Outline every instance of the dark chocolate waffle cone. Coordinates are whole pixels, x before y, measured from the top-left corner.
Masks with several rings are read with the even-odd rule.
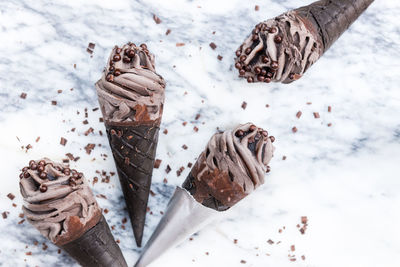
[[[297,14],[311,22],[317,31],[323,43],[324,52],[349,28],[349,27],[365,10],[374,0],[322,0],[294,10]]]
[[[147,204],[150,190],[152,174],[154,163],[157,144],[158,140],[159,124],[155,121],[152,125],[146,124],[137,125],[137,123],[115,124],[106,124],[107,133],[117,169],[121,185],[125,199],[137,245],[141,246],[147,208]]]
[[[85,267],[126,267],[127,265],[119,247],[115,241],[112,235],[108,225],[104,217],[102,216],[97,224],[77,239],[59,247],[63,249],[81,265]]]

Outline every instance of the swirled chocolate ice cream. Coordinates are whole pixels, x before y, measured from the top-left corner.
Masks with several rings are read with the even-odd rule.
[[[239,126],[235,129],[215,134],[209,142],[205,150],[201,154],[183,185],[184,188],[189,191],[196,200],[206,206],[218,210],[225,210],[234,205],[264,183],[264,179],[265,173],[270,171],[269,163],[273,155],[274,148],[272,144],[276,138],[269,136],[268,132],[250,123]]]
[[[303,74],[323,53],[323,46],[314,27],[312,27],[311,23],[298,16],[295,11],[290,11],[273,19],[267,20],[256,25],[251,34],[244,42],[236,52],[235,66],[239,72],[239,76],[246,78],[248,82],[264,82],[268,83],[272,81],[276,82],[289,83],[300,78]]]
[[[82,173],[80,173],[74,170],[45,158],[39,161],[30,161],[28,167],[24,167],[20,176],[20,190],[24,200],[23,211],[27,220],[47,238],[57,245],[61,246],[78,238],[88,230],[95,226],[99,221],[101,217],[101,211]]]
[[[99,101],[106,123],[130,123],[157,122],[159,124],[163,109],[165,82],[162,77],[155,72],[154,61],[154,55],[149,52],[145,43],[138,46],[132,43],[128,43],[121,47],[116,46],[112,51],[101,79],[96,83],[96,87],[99,98]]]

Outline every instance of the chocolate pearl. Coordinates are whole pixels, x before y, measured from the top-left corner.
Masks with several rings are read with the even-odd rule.
[[[261,68],[257,66],[257,67],[254,68],[254,72],[257,74],[260,74],[261,70]]]
[[[236,56],[239,57],[241,55],[241,51],[237,50],[236,52]]]
[[[131,49],[127,52],[127,56],[130,58],[133,58],[135,55],[135,51],[132,49]]]
[[[272,27],[269,29],[269,33],[276,33],[277,31],[278,30],[274,27]]]
[[[245,52],[247,55],[251,53],[251,48],[249,47],[245,49]]]
[[[23,177],[25,178],[29,178],[30,176],[31,175],[27,172],[24,172]]]
[[[20,180],[21,179],[25,176],[24,175],[22,172],[19,176]]]
[[[147,49],[147,45],[145,44],[141,44],[140,47],[144,49]]]
[[[275,137],[273,136],[271,136],[269,137],[272,143],[275,141]]]
[[[238,62],[236,63],[235,64],[235,68],[240,69],[241,69],[242,65]]]
[[[262,69],[260,74],[263,76],[266,76],[267,71],[264,69]]]
[[[41,172],[39,175],[40,178],[43,179],[47,178],[47,173],[45,172]]]
[[[113,56],[113,61],[117,62],[117,61],[121,60],[121,56],[118,54],[117,54]]]
[[[264,130],[260,133],[265,137],[268,137],[268,131]]]
[[[269,83],[271,82],[271,78],[268,77],[264,79],[264,82]]]
[[[266,171],[266,173],[269,173],[271,169],[270,166],[267,166]]]
[[[106,77],[106,80],[109,82],[113,82],[114,80],[114,76],[112,74],[108,74]]]
[[[257,129],[257,126],[253,125],[252,124],[249,128],[249,131],[252,132]]]
[[[282,37],[279,35],[278,35],[274,37],[274,42],[277,43],[281,43],[282,41]]]
[[[47,186],[43,184],[39,186],[41,187],[39,188],[40,192],[44,193],[45,192],[46,192],[48,188],[47,187]]]
[[[244,67],[245,71],[250,72],[251,71],[251,67],[247,65],[247,66]]]
[[[28,167],[25,167],[21,169],[23,170],[21,171],[26,172],[28,169]]]
[[[82,178],[83,177],[83,173],[79,172],[81,173],[78,173],[78,178]]]
[[[260,75],[258,75],[257,78],[258,81],[263,82],[265,78],[264,76]]]
[[[29,163],[29,165],[31,165],[35,163],[35,161],[34,160],[30,160]]]
[[[116,51],[117,54],[119,54],[123,51],[122,50],[121,48],[117,48]]]
[[[118,70],[115,70],[114,75],[117,76],[121,75],[121,74],[120,70],[116,69]]]
[[[272,72],[268,72],[266,76],[270,78],[272,78],[273,74]]]
[[[278,69],[278,62],[275,61],[271,63],[271,68],[274,70]]]
[[[239,71],[239,75],[244,76],[246,72],[244,72],[246,71],[242,69],[240,70]]]
[[[123,57],[123,62],[126,63],[130,63],[131,62],[131,58],[130,58],[126,56]]]
[[[269,61],[268,57],[266,56],[262,56],[262,62],[264,63],[268,63]]]
[[[240,130],[236,131],[235,135],[236,137],[240,137],[244,135],[244,134],[243,130],[239,129]]]
[[[240,56],[239,60],[242,62],[244,62],[245,61],[247,57],[245,55],[241,55],[243,56]]]
[[[39,172],[43,172],[45,169],[46,168],[42,165],[39,165],[37,168],[37,169]]]
[[[247,80],[248,83],[252,83],[254,81],[253,77],[248,77]]]

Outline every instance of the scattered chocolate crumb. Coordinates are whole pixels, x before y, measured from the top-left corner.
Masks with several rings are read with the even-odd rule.
[[[87,144],[84,148],[85,149],[87,154],[90,154],[93,149],[95,148],[95,144],[92,144],[91,143]]]
[[[165,213],[162,211],[160,211],[160,214],[163,215]]]
[[[214,50],[215,50],[217,46],[214,42],[212,42],[208,45]]]
[[[101,116],[99,119],[100,124],[101,123],[105,121],[104,120]]]
[[[95,176],[93,179],[92,185],[93,183],[93,185],[97,183],[98,181],[98,177]]]
[[[185,122],[182,123],[183,126],[186,126],[187,124],[186,120]]]
[[[57,105],[57,101],[53,100],[51,102],[52,105]]]
[[[331,112],[332,111],[332,107],[330,106],[328,106],[328,112]]]
[[[157,15],[153,14],[153,20],[154,20],[156,24],[160,24],[162,21],[161,20]]]
[[[95,43],[89,42],[88,47],[88,48],[93,49],[95,48]]]
[[[179,176],[180,176],[182,172],[183,172],[185,168],[182,166],[176,171],[178,177]]]
[[[118,239],[116,239],[116,243],[120,244],[118,243],[120,243],[120,240]]]
[[[26,99],[27,95],[27,93],[23,92],[22,92],[20,96],[21,99]]]
[[[42,246],[42,250],[44,250],[44,251],[48,249],[48,247],[46,243],[43,243]]]
[[[20,213],[19,216],[19,218],[24,218],[25,214],[24,213]]]
[[[327,126],[330,127],[332,126],[332,123],[328,123]]]
[[[62,159],[63,163],[69,163],[69,159]]]
[[[163,184],[164,182],[165,184],[169,182],[168,181],[165,177],[163,180]]]
[[[320,116],[318,112],[314,112],[314,114],[313,112],[314,118],[318,119],[316,118],[320,118]]]
[[[301,117],[302,113],[303,112],[299,111],[296,113],[296,117],[299,118]]]
[[[168,35],[171,33],[171,30],[169,29],[168,28],[165,34]]]
[[[7,219],[8,215],[9,212],[4,211],[2,214],[3,219]]]
[[[293,133],[296,133],[298,131],[297,127],[293,127],[292,130]]]
[[[290,248],[290,249],[293,253],[295,250],[295,245],[291,245]]]
[[[104,194],[103,194],[99,194],[95,196],[98,198],[108,199],[107,198]]]
[[[193,164],[190,162],[187,164],[188,169],[189,168],[191,168]]]
[[[89,123],[88,120],[84,120],[82,123],[85,125],[87,125]]]
[[[235,238],[233,241],[234,244],[237,244],[238,242],[237,238],[236,240]]]
[[[205,255],[209,255],[209,252],[205,252]]]
[[[93,54],[93,51],[89,48],[86,49],[86,50],[89,54]]]
[[[172,170],[170,166],[168,164],[165,170],[165,171],[167,174]]]
[[[246,261],[245,260],[241,260],[240,263],[242,264],[246,264]]]
[[[75,132],[76,128],[72,128],[71,131],[71,132]]]
[[[259,11],[259,6],[257,5],[255,5],[255,11]]]
[[[57,253],[60,254],[61,254],[61,249],[58,249]]]
[[[241,104],[242,109],[246,109],[247,105],[247,102],[243,101],[242,106]]]
[[[25,219],[22,220],[18,222],[19,225],[24,223]]]
[[[89,129],[85,131],[84,135],[87,136],[91,133],[93,133],[94,130],[91,126]]]
[[[122,223],[125,224],[127,223],[127,218],[125,217],[122,219]]]
[[[311,105],[313,103],[311,102],[306,102],[307,105]]]
[[[221,61],[223,58],[220,54],[219,56],[218,54],[217,59]]]
[[[284,156],[283,155],[282,160],[286,160],[286,158],[288,157]]]
[[[182,144],[182,148],[185,150],[189,149],[188,148],[188,146],[184,144],[183,146]]]
[[[290,261],[294,262],[295,260],[296,262],[296,258],[290,258]]]
[[[15,196],[14,194],[10,193],[8,195],[7,193],[7,197],[11,200],[14,200]]]
[[[198,113],[197,115],[196,113],[195,120],[198,120],[199,119],[201,115]]]
[[[185,43],[176,43],[176,47],[181,47],[185,45]]]
[[[106,208],[103,210],[105,214],[106,214],[110,211]]]
[[[155,195],[156,197],[156,193],[154,193],[151,189],[150,191],[150,195],[154,197]]]
[[[74,157],[72,153],[67,153],[65,154],[70,160],[74,160]]]
[[[159,168],[162,161],[161,159],[156,159],[154,163],[154,168],[158,169]]]
[[[77,161],[81,158],[78,156],[79,157],[75,157],[74,161],[76,162]]]
[[[266,104],[266,108],[269,108],[271,106],[268,104]]]
[[[25,253],[27,256],[31,256],[32,254],[32,252],[27,252]]]
[[[166,129],[165,128],[163,132],[165,135],[168,134],[168,130]]]
[[[39,142],[40,138],[40,136],[38,136],[35,141],[36,143]]]
[[[302,216],[301,219],[301,223],[303,224],[307,224],[308,220],[307,216]]]
[[[195,126],[194,126],[193,130],[196,132],[200,131],[199,130],[199,128]]]
[[[274,240],[273,242],[270,238],[267,242],[271,245],[274,244]]]
[[[282,229],[280,229],[279,228],[278,233],[282,233]]]
[[[97,107],[95,108],[93,108],[92,111],[94,112],[100,109]]]
[[[67,141],[67,139],[63,137],[61,137],[60,144],[64,146],[66,145]]]
[[[302,255],[301,258],[303,260],[305,260],[305,255]]]

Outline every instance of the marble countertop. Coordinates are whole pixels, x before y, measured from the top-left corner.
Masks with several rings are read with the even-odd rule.
[[[188,162],[194,162],[217,127],[224,130],[249,120],[266,129],[276,137],[276,150],[266,184],[231,210],[225,219],[209,226],[178,247],[169,252],[155,266],[398,266],[400,249],[400,107],[400,61],[399,0],[376,1],[308,72],[302,79],[289,85],[275,84],[249,84],[238,77],[233,65],[234,52],[256,23],[310,2],[297,0],[275,1],[204,0],[138,1],[114,0],[60,1],[7,0],[0,2],[0,167],[2,175],[0,191],[0,212],[8,217],[0,216],[0,266],[70,266],[75,264],[66,254],[44,239],[31,225],[20,218],[22,201],[18,185],[19,170],[31,160],[45,156],[61,162],[69,152],[80,159],[69,164],[83,172],[91,182],[96,175],[101,180],[92,186],[100,205],[109,211],[105,216],[109,224],[116,228],[112,231],[131,267],[139,255],[129,223],[123,224],[122,219],[128,216],[117,176],[110,176],[115,168],[108,142],[103,124],[98,121],[101,116],[94,87],[113,45],[129,42],[145,43],[156,56],[156,69],[167,81],[165,108],[161,131],[167,128],[168,134],[160,134],[157,156],[162,162],[160,168],[154,170],[152,190],[144,236],[146,242],[160,219],[174,188],[182,183],[189,171]],[[307,216],[308,226],[302,235],[301,216]],[[83,148],[89,143],[97,144],[89,156]],[[86,51],[89,42],[95,43],[93,55]],[[154,13],[163,21],[157,25],[153,19]],[[61,136],[68,140],[65,146],[60,145]],[[182,166],[186,167],[180,176],[175,172]],[[107,176],[111,179],[109,183],[100,182]],[[315,119],[312,112],[318,112],[321,118]],[[84,135],[90,126],[95,132]],[[168,164],[173,170],[167,174],[165,169]],[[218,46],[214,50],[208,45],[212,42]],[[302,111],[302,117],[296,118],[297,111]],[[16,196],[13,200],[6,196],[10,193]],[[241,107],[244,100],[247,104],[246,110]],[[25,100],[19,96],[26,92]]]

